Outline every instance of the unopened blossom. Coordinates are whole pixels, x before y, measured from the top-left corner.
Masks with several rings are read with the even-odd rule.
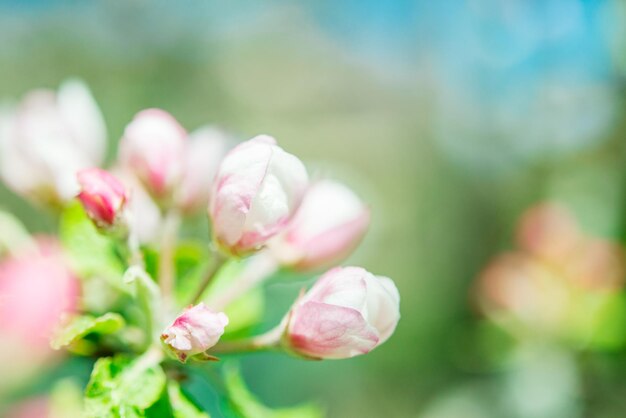
[[[583,235],[573,214],[565,207],[552,202],[538,204],[525,212],[519,222],[517,230],[517,241],[521,249],[549,261],[563,262],[576,248],[582,241]]]
[[[616,291],[623,286],[626,275],[626,259],[623,248],[619,244],[606,240],[589,238],[583,241],[563,264],[563,270],[577,286],[579,286],[588,291],[598,291],[602,290],[609,291]]]
[[[53,204],[60,204],[74,197],[78,190],[76,172],[84,168],[97,166],[102,162],[106,144],[106,131],[101,113],[88,88],[81,81],[71,80],[63,83],[57,92],[42,89],[31,92],[14,108],[10,108],[0,111],[0,175],[5,183],[15,192],[40,203]]]
[[[487,313],[496,315],[503,313],[507,313],[521,322],[542,330],[557,329],[567,314],[570,303],[570,282],[567,278],[538,258],[530,255],[518,252],[510,252],[501,255],[492,260],[480,275],[477,288],[479,302],[481,306]]]
[[[205,352],[216,344],[224,332],[224,328],[228,325],[229,321],[227,316],[222,312],[213,312],[203,303],[199,304],[188,308],[174,320],[172,324],[165,329],[161,335],[161,339],[181,361],[185,361],[191,356]]]
[[[116,167],[112,171],[115,176],[122,181],[131,198],[127,201],[128,227],[136,239],[141,243],[149,243],[154,242],[158,239],[161,225],[163,221],[161,211],[158,205],[146,190],[141,182],[129,171],[121,167]]]
[[[233,254],[244,254],[258,249],[284,228],[297,209],[307,186],[308,176],[305,168],[301,161],[278,146],[273,138],[262,135],[245,142],[230,151],[222,161],[216,177],[211,197],[209,212],[212,222],[214,238],[222,248]]]
[[[201,210],[206,210],[214,179],[218,168],[229,147],[231,139],[225,132],[218,128],[211,126],[204,126],[192,132],[189,136],[185,152],[184,172],[180,186],[177,190],[177,206],[188,214]]]
[[[159,109],[148,109],[139,112],[125,129],[124,134],[120,142],[119,157],[121,164],[141,181],[148,192],[162,203],[168,203],[172,198],[173,191],[179,184],[183,175],[185,147],[187,134],[185,130],[171,114]]]
[[[270,248],[273,254],[281,264],[286,265],[298,270],[320,269],[339,263],[353,251],[362,239],[368,227],[370,219],[370,213],[368,208],[351,189],[341,184],[330,180],[324,180],[316,183],[309,188],[294,218],[278,236],[270,242]]]
[[[3,373],[0,383],[0,390],[6,386],[27,378],[34,373],[40,372],[42,367],[53,358],[54,353],[50,347],[49,342],[63,314],[75,312],[79,301],[79,284],[77,279],[68,267],[58,243],[50,238],[42,238],[37,241],[37,248],[26,250],[18,255],[3,259],[0,264],[0,356],[6,360],[2,368]]]
[[[107,229],[119,225],[124,222],[123,217],[126,204],[128,200],[128,195],[126,189],[121,181],[108,172],[98,168],[84,169],[77,174],[81,190],[78,197],[88,215],[97,226]]]
[[[399,308],[399,293],[393,281],[386,277],[376,276],[362,268],[356,267],[337,267],[324,274],[304,296],[297,301],[289,313],[284,342],[291,351],[304,356],[313,358],[332,359],[347,358],[367,353],[387,340],[393,333],[400,317]]]

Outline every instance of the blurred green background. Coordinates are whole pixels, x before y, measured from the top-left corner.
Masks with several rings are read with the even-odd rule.
[[[189,130],[210,122],[224,126],[245,139],[261,133],[273,134],[284,148],[302,158],[315,174],[335,176],[353,186],[372,207],[373,224],[362,246],[347,262],[393,278],[400,289],[402,318],[394,337],[371,354],[346,361],[303,362],[270,353],[244,358],[244,373],[252,389],[268,404],[276,407],[314,398],[326,406],[330,417],[455,417],[518,417],[518,412],[497,412],[504,402],[496,390],[504,371],[491,368],[477,336],[483,323],[468,294],[476,275],[494,254],[512,246],[514,224],[528,206],[545,199],[559,199],[573,210],[587,233],[623,241],[626,237],[626,155],[624,99],[626,3],[616,0],[452,1],[241,1],[230,4],[204,1],[0,1],[0,96],[15,101],[32,87],[55,87],[70,75],[87,81],[108,123],[110,161],[124,127],[138,110],[152,106],[168,110]],[[33,232],[51,230],[53,222],[2,187],[0,205],[18,214]],[[618,377],[626,365],[602,358],[592,377],[615,396],[626,382]],[[568,416],[620,416],[618,402],[608,395]],[[276,282],[267,289],[277,315],[288,307],[294,288]]]

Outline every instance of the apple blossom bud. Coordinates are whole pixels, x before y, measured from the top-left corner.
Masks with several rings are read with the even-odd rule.
[[[569,300],[568,279],[559,274],[559,270],[552,268],[537,257],[519,252],[511,252],[502,254],[492,260],[481,274],[478,281],[477,291],[478,301],[482,309],[489,314],[507,313],[523,322],[537,328],[555,329],[560,325],[567,312]]]
[[[547,202],[536,205],[525,212],[520,221],[517,230],[517,241],[519,246],[530,253],[550,261],[562,262],[573,252],[583,239],[583,235],[575,218],[567,208],[555,203]]]
[[[316,183],[308,190],[296,214],[285,230],[269,243],[272,253],[281,264],[289,266],[297,270],[306,270],[323,268],[339,263],[349,255],[356,247],[364,235],[369,224],[370,216],[369,210],[351,190],[342,184],[327,179]]]
[[[123,214],[128,198],[126,190],[123,184],[115,177],[108,172],[104,170],[96,168],[82,170],[77,174],[81,190],[78,197],[88,215],[97,226],[104,229],[109,229],[116,226],[120,226],[124,223]]]
[[[623,286],[626,273],[626,259],[623,248],[618,244],[606,240],[589,238],[584,241],[577,249],[566,261],[563,266],[564,271],[571,279],[575,283],[588,291],[597,291],[601,290],[610,291],[616,291]]]
[[[120,167],[116,167],[112,171],[115,176],[122,181],[130,197],[127,203],[129,229],[140,243],[154,243],[159,238],[160,226],[163,221],[161,211],[158,205],[145,189],[143,185],[132,173]]]
[[[209,212],[212,221],[214,238],[221,247],[231,253],[237,255],[248,253],[258,249],[281,230],[291,218],[296,210],[307,186],[308,176],[305,168],[301,161],[278,146],[272,137],[261,135],[241,144],[228,153],[219,167],[211,197]]]
[[[184,174],[179,188],[177,192],[177,206],[186,213],[192,213],[201,209],[205,210],[209,202],[209,198],[215,176],[220,163],[229,148],[230,137],[223,131],[213,126],[205,126],[196,130],[189,135],[186,148]]]
[[[79,304],[80,289],[78,280],[69,269],[61,251],[59,243],[49,238],[39,238],[35,249],[27,249],[17,255],[0,260],[0,336],[0,357],[7,359],[3,364],[0,391],[11,385],[30,379],[38,374],[57,355],[50,346],[49,342],[63,314],[75,312]]]
[[[126,128],[120,143],[119,159],[124,167],[135,174],[144,185],[147,191],[161,203],[168,202],[174,189],[179,183],[183,174],[185,146],[187,134],[183,127],[168,113],[159,109],[147,109],[138,113]]]
[[[337,267],[324,274],[304,296],[295,303],[288,315],[288,321],[284,342],[290,350],[298,354],[312,358],[333,359],[347,358],[367,353],[387,340],[393,333],[400,317],[399,306],[399,293],[393,281],[386,277],[376,276],[359,267]]]
[[[58,205],[74,197],[78,190],[76,172],[81,169],[99,165],[104,157],[106,134],[105,126],[99,109],[87,87],[81,81],[71,80],[63,83],[57,92],[46,90],[37,90],[29,93],[15,109],[4,109],[0,114],[0,175],[5,183],[15,192],[41,203]]]
[[[202,353],[214,346],[222,335],[229,321],[227,316],[222,312],[215,313],[208,308],[203,302],[195,306],[191,306],[178,316],[170,326],[166,328],[161,336],[161,340],[170,348],[180,361],[184,362],[191,356]]]

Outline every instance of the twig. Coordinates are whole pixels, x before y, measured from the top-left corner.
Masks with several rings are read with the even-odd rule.
[[[198,288],[191,299],[191,304],[195,305],[200,301],[205,291],[216,275],[224,264],[227,259],[218,251],[213,251],[213,263],[209,269],[204,275],[200,284]]]
[[[212,296],[206,303],[211,309],[218,310],[224,310],[228,305],[266,279],[277,270],[278,265],[274,258],[269,253],[261,253],[251,259],[245,267],[243,272],[222,292]]]
[[[180,215],[174,210],[170,210],[165,217],[162,233],[161,240],[158,275],[159,286],[163,297],[169,304],[173,294],[175,274],[174,255],[180,223]]]

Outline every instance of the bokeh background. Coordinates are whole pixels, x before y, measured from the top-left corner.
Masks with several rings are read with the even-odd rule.
[[[559,201],[573,212],[586,233],[624,243],[626,236],[626,152],[624,107],[626,66],[626,2],[618,0],[499,0],[289,1],[239,2],[114,0],[98,2],[0,0],[0,96],[15,101],[33,87],[55,88],[69,76],[87,81],[107,122],[111,160],[124,127],[137,111],[151,106],[168,110],[189,130],[209,122],[224,126],[244,139],[263,132],[275,136],[284,148],[301,157],[317,173],[345,180],[372,206],[373,224],[362,246],[348,262],[395,279],[402,297],[402,319],[393,338],[369,355],[345,361],[303,362],[268,353],[244,358],[243,371],[251,387],[269,405],[282,406],[313,398],[326,406],[330,417],[619,417],[624,405],[626,358],[623,345],[595,353],[561,347],[556,359],[524,368],[500,361],[517,344],[490,328],[471,297],[476,278],[494,254],[513,247],[515,224],[528,207],[546,199]],[[51,231],[54,222],[5,189],[0,187],[0,206],[19,215],[31,231]],[[281,281],[266,289],[277,317],[289,304],[293,288]],[[83,373],[80,364],[72,363],[56,374]],[[614,332],[626,334],[626,321]]]

